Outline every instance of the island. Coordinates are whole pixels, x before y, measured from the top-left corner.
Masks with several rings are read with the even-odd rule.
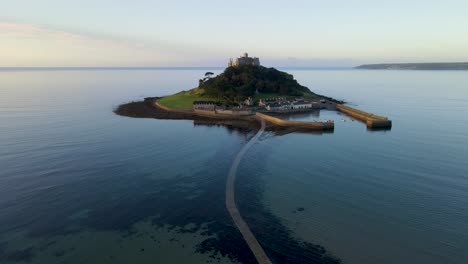
[[[298,83],[291,74],[272,68],[265,67],[260,64],[260,59],[245,54],[235,59],[229,59],[228,65],[223,72],[216,76],[211,72],[207,72],[198,81],[197,87],[171,95],[160,97],[149,97],[140,102],[133,102],[121,105],[115,110],[116,114],[133,117],[149,117],[163,119],[189,119],[201,122],[217,122],[231,124],[267,122],[267,128],[273,127],[288,128],[303,130],[325,131],[335,129],[333,120],[315,121],[293,121],[282,119],[281,114],[291,114],[322,109],[336,110],[342,112],[366,123],[369,128],[391,128],[391,120],[385,117],[372,114],[348,106],[342,101],[314,93],[308,88]]]
[[[391,127],[391,120],[385,117],[368,113],[346,105],[341,101],[314,93],[306,87],[299,84],[292,75],[275,69],[262,66],[259,58],[252,58],[246,53],[235,60],[230,59],[227,68],[220,74],[216,76],[211,72],[206,72],[203,78],[198,80],[198,86],[190,90],[163,97],[150,97],[141,102],[133,102],[119,106],[115,111],[117,114],[135,117],[151,117],[163,119],[191,119],[198,122],[203,121],[219,122],[223,124],[237,125],[243,122],[260,124],[259,128],[251,139],[246,142],[234,158],[226,178],[225,201],[226,210],[258,263],[263,264],[269,264],[273,263],[260,242],[250,228],[248,223],[242,216],[237,207],[235,199],[235,183],[238,167],[246,152],[260,139],[262,134],[268,127],[300,130],[329,131],[334,129],[334,122],[330,120],[309,122],[284,120],[278,114],[302,112],[325,108],[340,111],[366,123],[369,128],[386,128]],[[317,245],[310,245],[314,253],[314,259],[321,263],[341,263],[341,261],[328,254],[323,248]]]
[[[383,70],[468,70],[468,62],[459,62],[455,63],[400,63],[378,64],[366,64],[355,67],[355,69],[360,69]]]

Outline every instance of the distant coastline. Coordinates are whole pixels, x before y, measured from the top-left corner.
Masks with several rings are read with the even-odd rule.
[[[468,62],[459,62],[455,63],[401,63],[379,64],[366,64],[355,67],[355,69],[359,69],[382,70],[468,70]]]

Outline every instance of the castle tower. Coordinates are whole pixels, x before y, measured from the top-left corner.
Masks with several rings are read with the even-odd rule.
[[[242,56],[237,58],[234,60],[231,58],[228,63],[228,67],[235,67],[247,65],[258,66],[260,66],[260,61],[258,57],[249,57],[247,52],[245,52]]]
[[[260,62],[258,57],[254,57],[253,60],[253,61],[252,65],[256,66],[260,66]]]

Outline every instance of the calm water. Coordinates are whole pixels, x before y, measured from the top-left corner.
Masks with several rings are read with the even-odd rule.
[[[232,263],[238,262],[253,263],[251,256],[224,208],[225,176],[236,153],[255,132],[249,130],[196,124],[192,121],[181,121],[127,118],[115,115],[112,110],[121,103],[149,96],[165,95],[194,86],[206,69],[151,70],[0,71],[0,263]],[[313,256],[320,244],[329,254],[349,263],[468,263],[468,72],[321,70],[288,70],[301,83],[318,93],[345,100],[362,109],[388,116],[394,121],[391,131],[368,131],[363,124],[331,111],[324,111],[288,118],[305,120],[334,119],[336,127],[333,134],[264,134],[261,139],[247,154],[240,167],[236,190],[240,210],[268,252],[278,263],[299,260],[301,256]]]

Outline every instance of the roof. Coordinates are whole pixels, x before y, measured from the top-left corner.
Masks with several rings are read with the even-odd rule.
[[[309,105],[312,103],[308,102],[294,102],[293,105]]]
[[[271,107],[277,107],[290,106],[290,104],[283,104],[277,103],[273,103],[271,104],[267,104]]]
[[[193,101],[193,104],[216,104],[219,102],[213,101]]]

